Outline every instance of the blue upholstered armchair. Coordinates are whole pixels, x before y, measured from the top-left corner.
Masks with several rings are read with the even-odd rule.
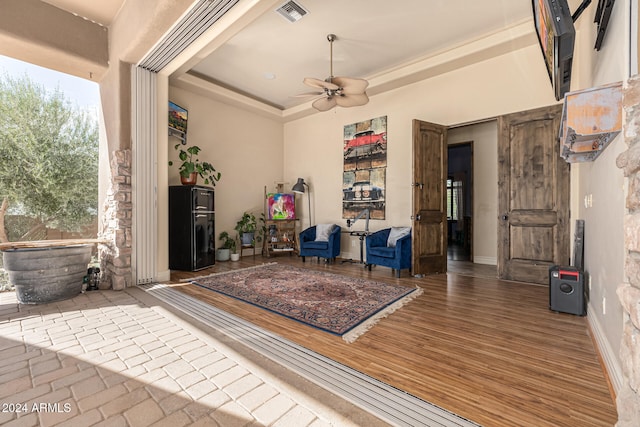
[[[366,265],[370,271],[372,265],[379,265],[389,267],[396,271],[396,276],[400,278],[400,270],[407,268],[411,271],[411,264],[412,260],[411,251],[411,229],[409,227],[393,228],[384,229],[369,235],[366,238]],[[392,240],[388,239],[391,233]]]
[[[304,263],[306,256],[316,256],[320,258],[325,258],[329,262],[335,261],[335,259],[340,253],[340,237],[341,227],[334,224],[318,224],[317,226],[313,226],[301,232],[299,236],[300,254]]]

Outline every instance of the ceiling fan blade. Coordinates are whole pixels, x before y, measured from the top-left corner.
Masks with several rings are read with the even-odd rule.
[[[351,107],[363,105],[368,104],[369,100],[368,96],[364,93],[360,93],[362,94],[347,95],[336,97],[336,102],[338,106],[345,107]]]
[[[320,96],[324,94],[324,92],[320,92],[316,91],[317,92],[306,92],[294,95],[289,96],[292,97],[303,97],[316,96]]]
[[[339,87],[338,85],[315,78],[311,78],[307,77],[308,78],[304,78],[303,83],[309,86],[317,88],[333,90],[337,90]]]
[[[363,94],[370,83],[366,80],[358,78],[344,77],[334,77],[332,80],[333,82],[343,88],[342,93],[348,95],[357,94]]]
[[[337,104],[336,97],[324,97],[318,99],[312,103],[312,107],[322,112],[323,111],[327,111],[336,106]]]

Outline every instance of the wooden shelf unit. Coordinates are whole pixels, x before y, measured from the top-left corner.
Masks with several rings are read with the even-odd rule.
[[[299,255],[299,248],[297,240],[297,219],[264,219],[265,232],[263,238],[263,248],[262,252],[263,256],[271,257],[272,255],[289,254],[290,256],[294,254]],[[267,185],[264,188],[264,218],[269,218],[268,196]],[[276,183],[276,193],[284,193],[284,182]]]
[[[265,220],[265,224],[266,230],[264,240],[263,253],[268,257],[274,255],[287,253],[290,255],[299,253],[296,232],[296,219],[272,219],[270,220]]]

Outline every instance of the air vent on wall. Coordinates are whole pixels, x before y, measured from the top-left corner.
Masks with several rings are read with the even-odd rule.
[[[281,6],[275,10],[282,16],[289,21],[293,23],[299,20],[308,13],[301,5],[293,1],[289,1]]]

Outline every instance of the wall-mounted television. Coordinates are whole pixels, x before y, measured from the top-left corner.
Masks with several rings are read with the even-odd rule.
[[[169,101],[169,128],[174,129],[186,135],[187,129],[187,125],[188,111],[173,102]]]
[[[548,73],[554,92],[556,100],[562,99],[565,93],[570,91],[571,76],[575,37],[575,29],[567,0],[532,0],[532,5],[535,28]]]

